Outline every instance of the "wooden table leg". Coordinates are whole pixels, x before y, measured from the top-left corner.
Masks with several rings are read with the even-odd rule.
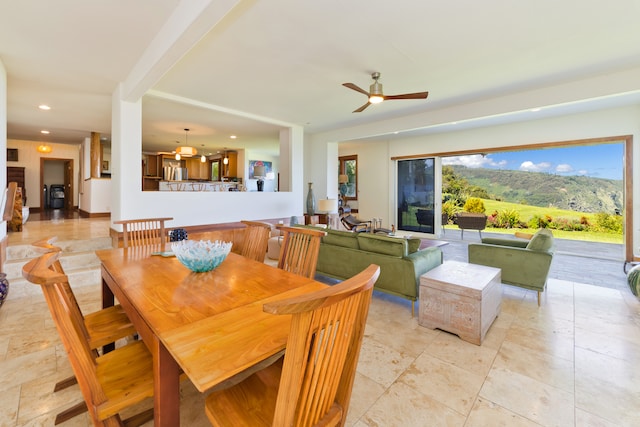
[[[115,300],[114,295],[112,291],[104,279],[102,279],[102,305],[103,309],[106,308],[111,307],[115,304]],[[103,354],[109,353],[115,349],[115,343],[110,343],[103,346]]]
[[[169,426],[174,427],[180,425],[180,412],[179,367],[171,355],[160,341],[156,338],[153,364],[154,374],[154,424],[156,427],[163,426]]]

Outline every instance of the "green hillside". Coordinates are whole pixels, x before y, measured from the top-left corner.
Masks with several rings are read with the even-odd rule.
[[[456,165],[452,167],[456,175],[468,181],[469,185],[484,189],[491,199],[519,204],[589,213],[604,212],[612,214],[621,212],[623,207],[623,184],[621,180],[602,179],[583,176],[563,176],[545,173],[477,168],[470,168]]]

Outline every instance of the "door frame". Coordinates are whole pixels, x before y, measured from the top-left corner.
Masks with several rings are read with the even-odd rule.
[[[40,212],[44,211],[46,203],[45,202],[43,190],[44,184],[44,171],[46,163],[52,161],[63,162],[64,170],[64,177],[65,199],[64,210],[73,210],[74,206],[73,202],[74,198],[73,172],[74,170],[74,160],[67,158],[56,158],[46,157],[48,158],[40,157]],[[46,196],[50,197],[48,192]]]
[[[605,144],[610,143],[623,143],[623,169],[624,219],[623,241],[624,249],[624,257],[626,262],[637,260],[634,256],[633,249],[633,135],[615,136],[552,142],[543,143],[496,147],[477,148],[465,150],[440,152],[434,152],[426,154],[421,154],[391,157],[391,161],[398,160],[404,160],[413,158],[436,157],[444,157],[498,152],[530,150],[545,148],[556,148],[572,146]]]

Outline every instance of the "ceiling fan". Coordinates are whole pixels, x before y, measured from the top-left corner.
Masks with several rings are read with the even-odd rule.
[[[364,94],[368,97],[367,103],[352,112],[361,112],[370,105],[380,103],[385,100],[410,99],[426,99],[428,95],[428,92],[423,92],[395,95],[389,95],[385,96],[383,93],[383,85],[377,81],[380,77],[380,72],[373,72],[371,76],[375,82],[370,85],[369,93],[353,83],[343,83],[343,86]]]

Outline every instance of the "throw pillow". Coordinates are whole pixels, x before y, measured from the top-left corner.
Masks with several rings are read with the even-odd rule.
[[[542,251],[548,251],[552,248],[553,244],[553,236],[551,231],[547,229],[539,229],[534,235],[527,245],[527,249],[531,250]]]

